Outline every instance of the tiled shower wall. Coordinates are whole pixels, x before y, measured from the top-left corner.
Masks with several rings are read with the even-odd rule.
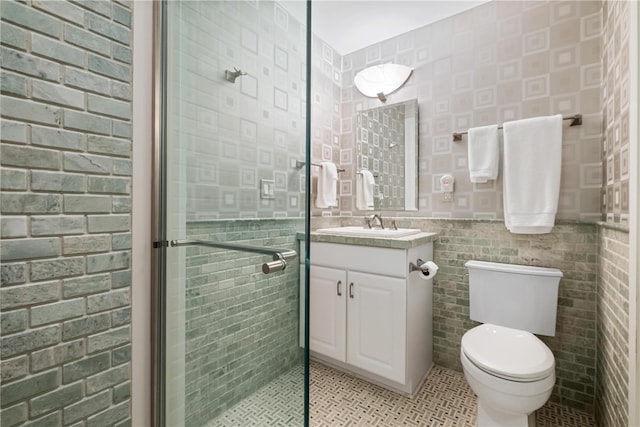
[[[186,219],[179,234],[195,239],[241,242],[258,246],[295,248],[295,233],[304,229],[305,189],[305,169],[295,169],[295,161],[305,159],[306,85],[306,28],[276,2],[195,1],[168,3],[172,11],[169,25],[174,31],[169,47],[175,62],[170,65],[170,85],[167,96],[178,101],[170,104],[170,157],[174,173],[169,182],[175,200],[169,208],[178,210],[172,218]],[[298,342],[299,266],[294,260],[284,272],[264,275],[259,268],[268,257],[239,252],[211,250],[195,247],[180,253],[175,269],[186,272],[186,277],[179,277],[170,297],[176,303],[174,321],[179,324],[171,340],[177,358],[184,357],[184,364],[170,372],[177,385],[184,386],[184,397],[178,388],[171,390],[177,403],[169,415],[173,423],[201,426],[302,360]],[[261,180],[272,180],[274,198],[261,198]],[[225,69],[245,72],[233,83],[224,79]],[[292,393],[302,393],[302,383]]]
[[[387,104],[418,98],[419,107],[419,211],[407,214],[419,216],[463,218],[502,218],[502,179],[484,184],[472,184],[468,178],[466,137],[460,142],[452,142],[452,132],[466,130],[471,127],[542,115],[582,113],[583,126],[574,127],[564,126],[562,176],[558,218],[595,221],[600,218],[602,169],[601,140],[601,1],[491,1],[470,10],[346,55],[342,59],[341,86],[342,113],[340,132],[340,153],[350,152],[355,160],[354,118],[357,111],[380,106],[380,101],[362,96],[352,84],[356,72],[368,66],[391,61],[413,67],[413,75],[405,86],[389,96]],[[456,180],[454,202],[445,202],[439,193],[439,177],[450,172]],[[340,197],[340,207],[331,210],[332,214],[364,214],[355,210],[355,192]],[[348,165],[341,179],[355,181],[355,170]],[[322,58],[335,63],[335,53]],[[328,45],[322,45],[323,52],[332,50]],[[350,158],[347,154],[333,159]]]
[[[184,425],[190,426],[203,425],[234,404],[248,396],[283,373],[302,363],[302,350],[299,346],[299,260],[292,260],[284,271],[267,275],[262,273],[261,264],[267,260],[266,256],[195,247],[187,249],[186,298],[185,318],[186,322],[185,413]],[[200,221],[190,223],[187,232],[188,238],[213,241],[232,241],[257,246],[297,249],[296,232],[304,228],[304,219],[260,219],[262,220]],[[293,388],[289,393],[302,396],[303,382],[300,376],[300,387]],[[298,412],[300,425],[304,411],[301,405]]]
[[[130,425],[131,221],[131,32],[132,2],[1,1],[0,8],[2,19],[2,63],[1,230],[2,244],[1,289],[1,422],[2,426],[30,425]]]

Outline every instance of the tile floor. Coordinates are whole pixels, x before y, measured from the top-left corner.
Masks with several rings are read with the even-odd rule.
[[[210,422],[206,427],[296,427],[304,425],[304,395],[304,367],[300,365],[287,372],[239,403],[229,409],[221,415]]]
[[[474,426],[476,411],[476,398],[466,382],[462,373],[436,366],[432,370],[418,393],[412,398],[400,395],[316,362],[312,362],[310,382],[310,426],[315,427],[391,427],[395,426],[468,427]],[[302,426],[303,391],[303,371],[301,366],[283,375],[270,384],[232,408],[210,423],[208,427],[228,427],[251,426],[265,427],[280,426]],[[551,403],[550,402],[537,412],[538,427],[596,427],[595,422],[592,415]]]
[[[310,424],[314,427],[337,426],[392,426],[471,427],[475,425],[476,407],[476,397],[468,385],[462,373],[437,366],[432,369],[420,390],[413,398],[403,396],[313,361],[311,370],[310,385],[311,400],[310,411]],[[592,415],[554,404],[550,402],[537,412],[538,427],[596,427]]]

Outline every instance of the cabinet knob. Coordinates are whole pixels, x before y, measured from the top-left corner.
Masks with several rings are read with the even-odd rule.
[[[353,288],[354,284],[352,281],[349,286],[349,296],[350,298],[354,298],[353,292]]]
[[[337,283],[337,294],[338,296],[342,296],[341,289],[341,283],[343,282],[339,281]]]

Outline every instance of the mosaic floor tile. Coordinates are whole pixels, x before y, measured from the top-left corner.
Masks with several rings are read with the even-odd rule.
[[[206,427],[242,427],[246,426],[265,427],[279,427],[302,426],[304,417],[303,409],[304,403],[304,367],[300,365],[279,377],[247,398],[237,404],[209,423]]]
[[[473,426],[475,419],[475,396],[467,384],[462,374],[455,371],[435,366],[432,370],[418,393],[410,398],[369,383],[315,362],[312,366],[310,382],[311,403],[310,414],[311,425],[319,427],[331,426]]]
[[[476,397],[468,385],[462,373],[437,366],[433,368],[418,393],[411,398],[390,391],[316,362],[312,362],[310,382],[310,426],[315,427],[383,427],[406,426],[451,427],[474,427],[476,414]],[[228,427],[251,426],[261,427],[302,425],[303,385],[303,370],[301,365],[290,371],[208,424],[208,427]],[[592,415],[549,402],[537,412],[538,427],[597,427]]]

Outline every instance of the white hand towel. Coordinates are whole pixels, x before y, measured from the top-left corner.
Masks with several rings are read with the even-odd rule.
[[[316,207],[321,208],[328,208],[337,206],[337,183],[338,179],[337,168],[335,164],[331,162],[322,162],[317,183],[317,188]]]
[[[468,132],[468,166],[470,174],[470,179],[472,183],[484,183],[488,180],[493,180],[498,177],[499,161],[498,125],[490,125],[488,126],[470,128]]]
[[[504,123],[504,157],[503,190],[505,225],[513,234],[542,234],[551,232],[555,219],[558,204],[560,184],[562,143],[562,115],[540,117]]]
[[[375,182],[374,177],[370,171],[362,169],[357,173],[356,198],[356,207],[360,210],[374,210],[374,192]]]

